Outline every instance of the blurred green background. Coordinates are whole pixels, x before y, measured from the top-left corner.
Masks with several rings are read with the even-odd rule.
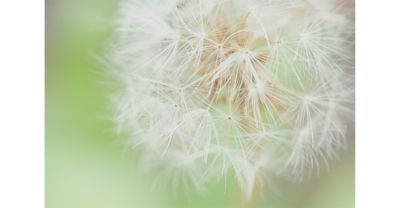
[[[112,115],[109,104],[107,87],[103,84],[106,78],[102,74],[102,66],[95,57],[103,54],[112,30],[112,20],[117,7],[117,0],[46,0],[46,96],[45,101],[46,135],[45,150],[46,158],[45,199],[47,208],[168,208],[183,207],[214,208],[233,207],[238,189],[233,182],[228,182],[227,192],[223,183],[210,187],[210,193],[203,195],[192,193],[176,193],[152,189],[152,180],[138,174],[134,154],[126,153],[121,141],[114,132],[110,119]],[[319,177],[302,184],[285,184],[277,181],[274,189],[280,190],[280,194],[269,191],[265,192],[259,207],[274,208],[354,208],[354,148],[351,141],[350,148],[341,161],[333,162],[329,173],[325,172]],[[350,131],[349,138],[353,137]]]

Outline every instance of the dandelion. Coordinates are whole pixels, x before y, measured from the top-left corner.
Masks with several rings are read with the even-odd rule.
[[[327,164],[329,160],[338,157],[338,152],[345,147],[346,115],[352,115],[351,104],[352,94],[351,83],[352,77],[348,74],[352,58],[352,22],[328,0],[158,0],[151,1],[121,0],[114,41],[111,49],[112,73],[121,85],[115,94],[116,115],[115,121],[120,130],[127,133],[129,146],[142,150],[141,165],[145,171],[158,170],[157,182],[168,178],[173,187],[183,186],[204,190],[209,182],[222,180],[232,170],[246,198],[250,199],[256,188],[263,186],[269,173],[299,181]]]

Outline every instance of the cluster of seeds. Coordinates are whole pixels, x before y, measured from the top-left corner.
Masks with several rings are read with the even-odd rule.
[[[121,85],[115,94],[116,114],[115,120],[120,130],[128,134],[129,146],[142,149],[141,162],[143,169],[160,173],[156,178],[161,181],[169,180],[173,186],[194,186],[202,190],[209,181],[223,178],[232,170],[247,196],[251,195],[256,184],[261,184],[269,172],[300,180],[313,169],[317,170],[330,159],[337,158],[337,152],[345,147],[346,115],[352,116],[351,102],[352,98],[352,77],[348,74],[352,69],[352,22],[327,0],[181,0],[177,1],[165,0],[152,1],[122,0],[115,37],[110,55],[113,64],[112,73]]]

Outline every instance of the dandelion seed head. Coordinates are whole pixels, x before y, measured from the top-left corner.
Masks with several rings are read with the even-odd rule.
[[[231,169],[235,174],[238,182],[246,196],[250,197],[256,185],[262,183],[266,171],[300,181],[312,172],[327,164],[329,160],[337,158],[339,151],[345,147],[346,122],[342,115],[350,115],[352,111],[348,104],[352,100],[351,79],[347,69],[351,60],[352,24],[342,12],[327,0],[178,0],[174,1],[160,0],[155,1],[121,0],[115,35],[110,54],[113,74],[121,85],[115,98],[116,112],[115,121],[120,130],[128,133],[130,146],[142,149],[141,163],[144,170],[159,170],[161,174],[156,180],[168,179],[171,183],[203,189],[208,182],[222,180]]]

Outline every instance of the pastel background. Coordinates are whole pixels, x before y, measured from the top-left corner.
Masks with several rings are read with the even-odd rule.
[[[233,180],[210,187],[209,193],[201,195],[188,192],[174,192],[170,190],[158,190],[153,188],[151,178],[139,174],[136,168],[136,156],[134,150],[128,150],[124,147],[122,139],[115,134],[111,120],[112,113],[108,100],[109,91],[106,78],[103,74],[102,67],[97,58],[104,52],[112,31],[112,20],[117,7],[117,0],[46,0],[46,109],[46,142],[45,199],[47,208],[197,208],[224,208],[234,207],[235,197],[238,189]],[[319,177],[312,178],[301,184],[286,183],[278,179],[274,179],[269,191],[264,192],[260,207],[273,208],[353,208],[355,180],[354,175],[354,134],[350,126],[348,151],[343,153],[342,161],[332,161],[330,171],[323,171]]]

